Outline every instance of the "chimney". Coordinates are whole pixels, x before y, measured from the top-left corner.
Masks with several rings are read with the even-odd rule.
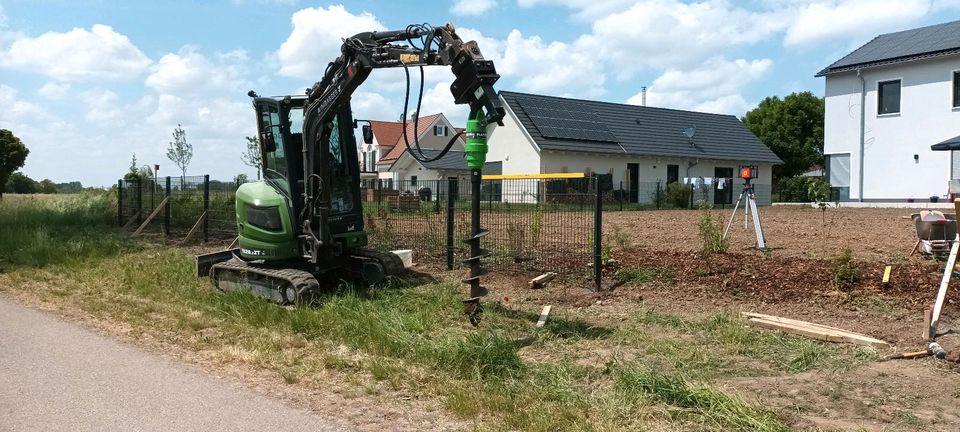
[[[416,111],[414,111],[411,113],[410,120],[416,120],[418,117],[418,112]]]
[[[641,92],[642,97],[641,101],[641,105],[645,107],[646,105],[647,107],[647,87],[642,85]]]

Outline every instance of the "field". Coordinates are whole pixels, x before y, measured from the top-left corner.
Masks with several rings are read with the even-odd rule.
[[[342,281],[309,307],[283,308],[241,294],[219,294],[205,281],[194,278],[192,256],[204,248],[177,248],[126,237],[114,228],[113,199],[109,194],[48,198],[4,196],[0,210],[0,295],[50,311],[141,347],[190,362],[297,405],[341,418],[361,430],[714,430],[775,431],[798,430],[957,430],[960,426],[960,375],[954,350],[946,360],[878,361],[886,353],[858,346],[834,344],[748,327],[739,317],[740,310],[768,313],[834,325],[888,340],[904,351],[920,348],[921,309],[932,301],[939,280],[937,262],[908,254],[915,237],[905,211],[761,208],[771,253],[751,251],[752,234],[736,226],[728,254],[704,254],[697,236],[698,211],[611,212],[604,214],[605,240],[614,261],[606,270],[605,292],[593,293],[585,275],[568,275],[544,290],[526,290],[529,272],[496,272],[485,279],[491,294],[482,326],[473,329],[461,315],[462,271],[449,272],[432,263],[421,263],[415,273],[371,288]],[[959,296],[952,291],[943,328],[952,328]],[[533,327],[541,307],[553,304],[551,319],[543,329]],[[884,264],[895,266],[890,287],[879,283]],[[957,350],[960,338],[950,335],[940,338],[946,349]],[[839,273],[857,275],[850,284],[838,286],[834,280]],[[852,251],[849,263],[839,258],[846,247]],[[714,210],[725,222],[730,210]]]

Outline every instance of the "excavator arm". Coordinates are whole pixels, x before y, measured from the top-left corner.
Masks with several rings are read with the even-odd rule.
[[[328,65],[322,79],[307,90],[307,99],[304,111],[303,157],[304,175],[303,213],[300,218],[302,232],[307,238],[313,263],[323,260],[321,255],[338,254],[337,246],[331,239],[328,223],[330,203],[330,188],[323,186],[331,183],[330,172],[322,167],[329,166],[329,142],[335,116],[374,69],[399,67],[450,66],[455,78],[450,88],[455,103],[470,105],[470,120],[478,122],[484,132],[486,125],[494,123],[501,125],[505,112],[492,86],[499,78],[492,61],[484,59],[475,41],[463,42],[451,24],[441,27],[432,27],[428,25],[412,25],[403,30],[359,33],[343,41],[340,56]]]

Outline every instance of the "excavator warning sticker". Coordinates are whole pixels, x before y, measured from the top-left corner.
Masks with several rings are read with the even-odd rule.
[[[400,61],[405,64],[418,63],[420,62],[420,56],[416,54],[400,54]]]

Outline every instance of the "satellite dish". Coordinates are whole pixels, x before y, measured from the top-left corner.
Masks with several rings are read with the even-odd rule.
[[[694,137],[696,133],[696,127],[692,126],[684,129],[683,134],[685,136],[691,141]]]

